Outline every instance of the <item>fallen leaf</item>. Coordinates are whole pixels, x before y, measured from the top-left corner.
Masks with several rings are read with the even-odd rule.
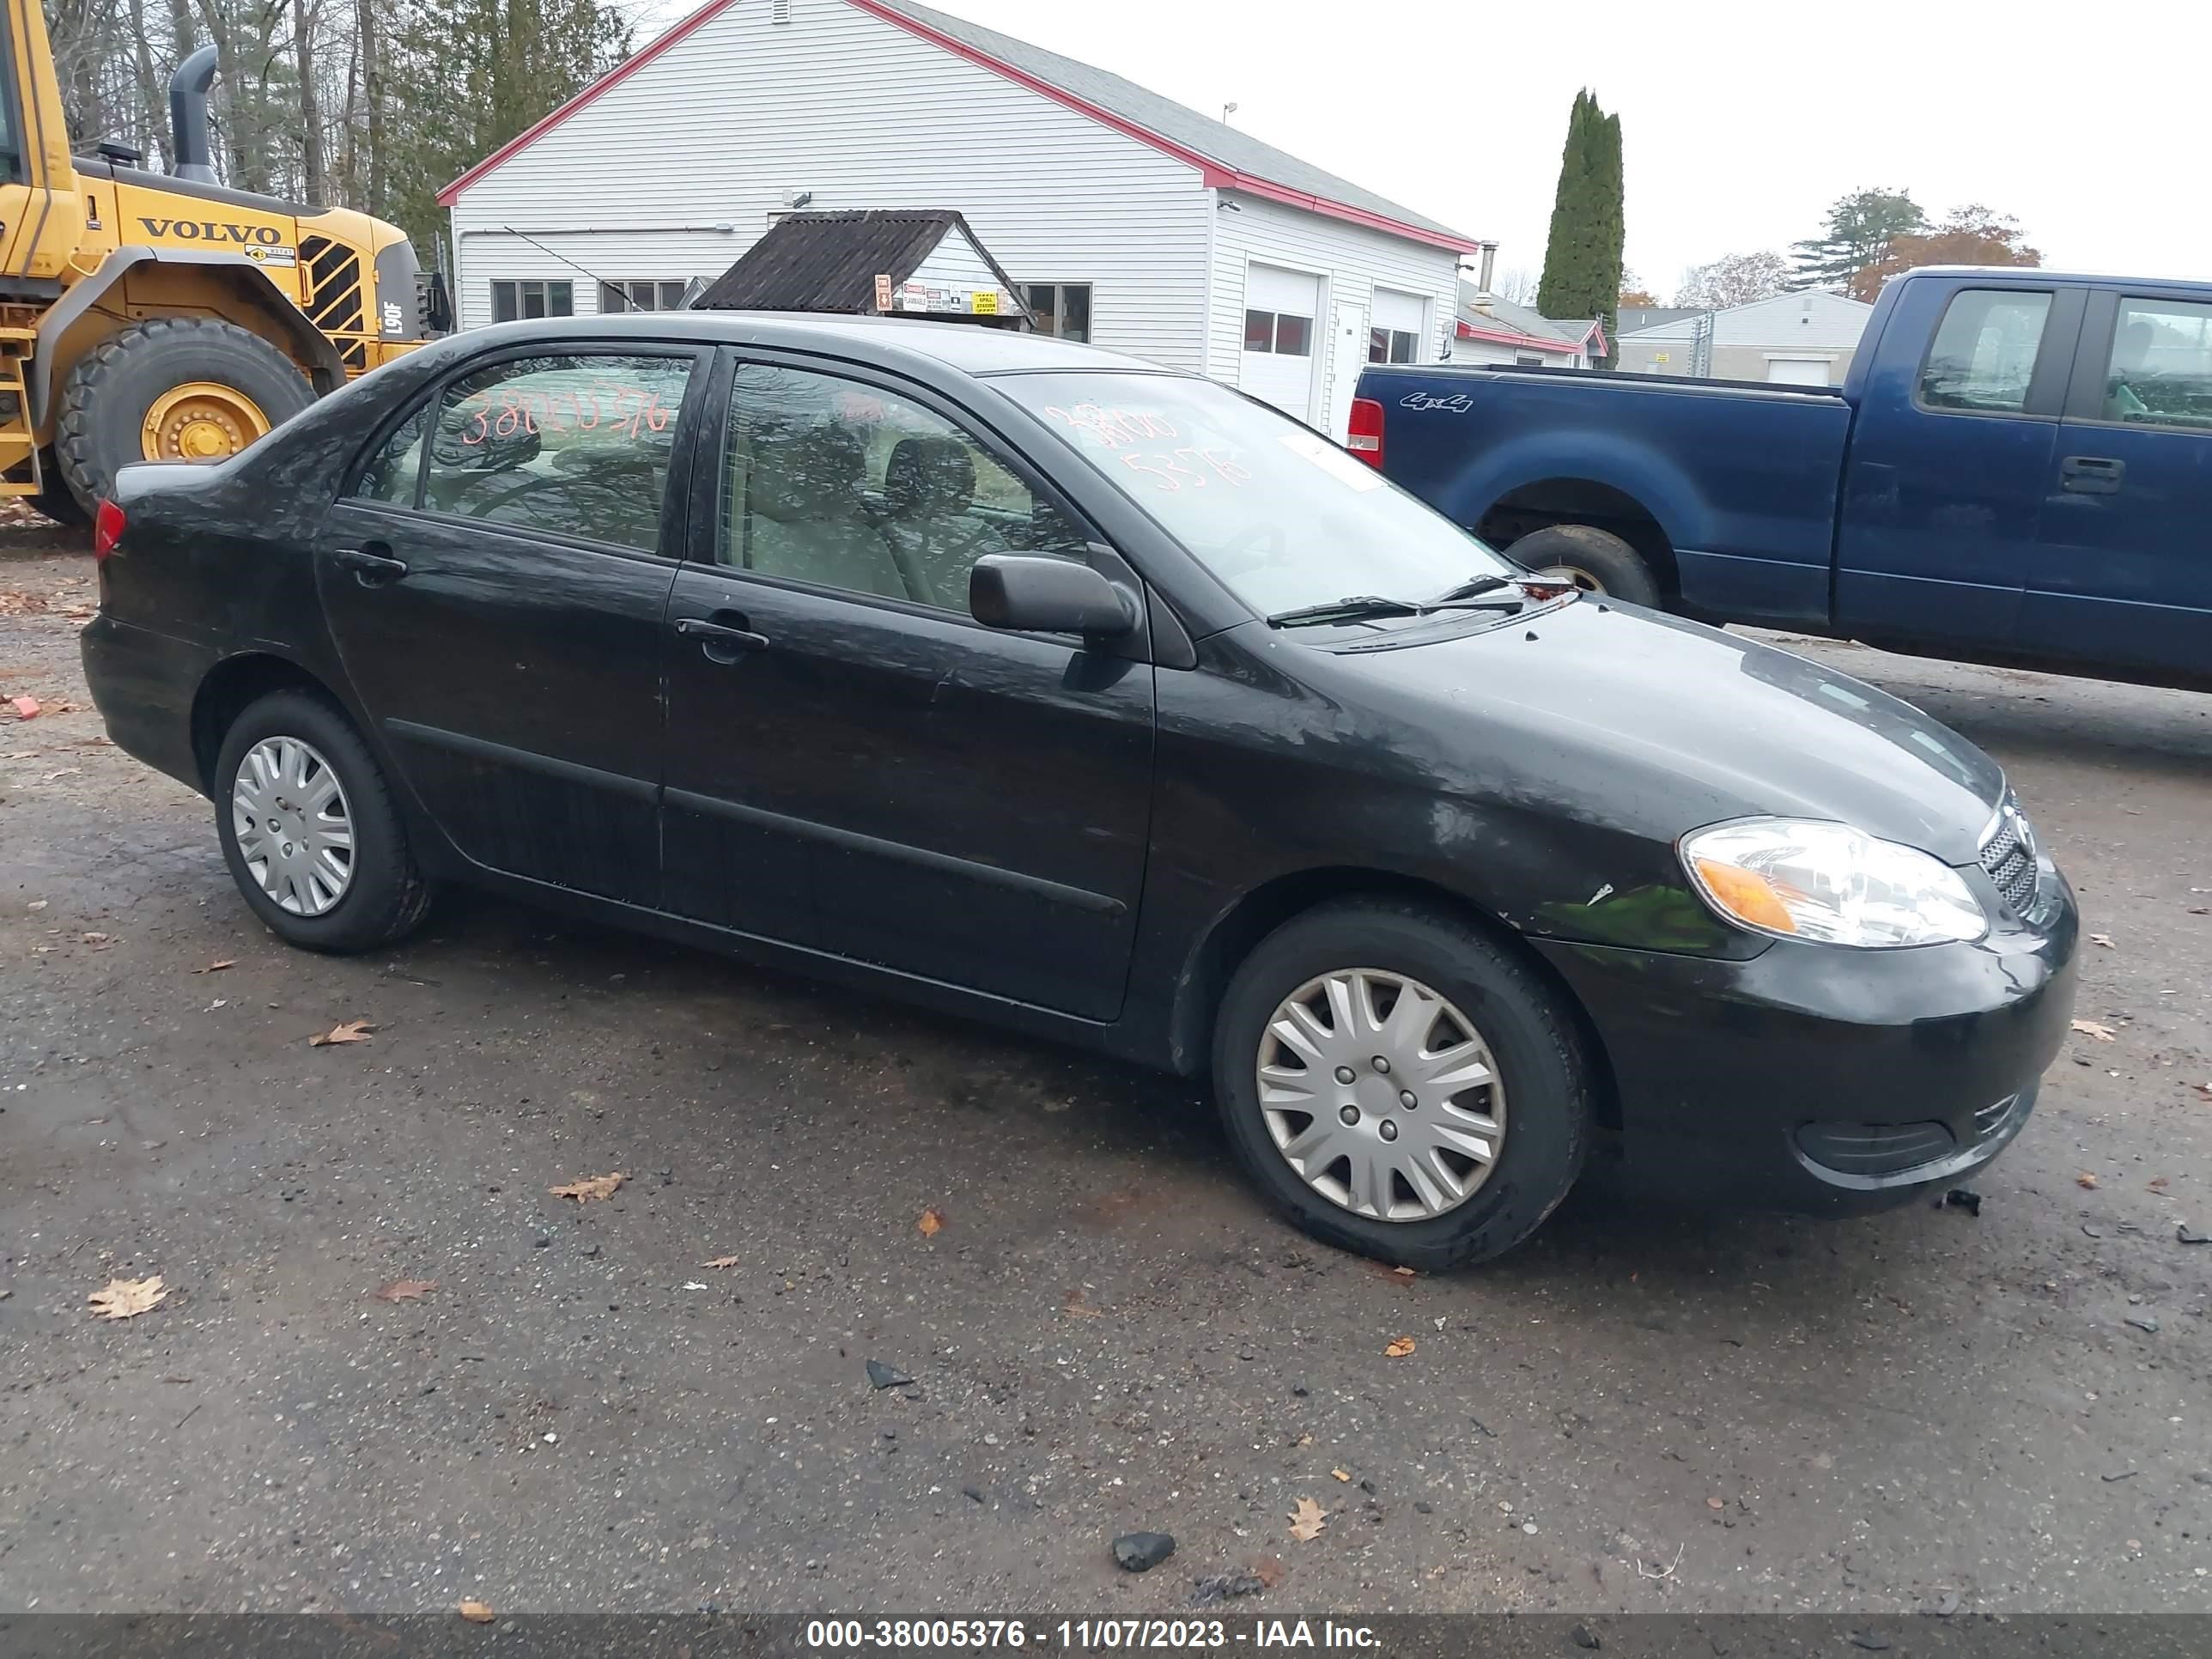
[[[2100,1042],[2112,1042],[2115,1035],[2112,1028],[2098,1022],[2075,1018],[2071,1023],[2071,1029],[2075,1033],[2089,1036]]]
[[[460,1617],[471,1622],[483,1624],[494,1622],[497,1615],[489,1606],[479,1601],[471,1599],[461,1601],[457,1608]]]
[[[1291,1525],[1289,1528],[1291,1535],[1300,1541],[1311,1541],[1325,1529],[1325,1511],[1310,1498],[1301,1498],[1297,1500],[1297,1506],[1290,1515]]]
[[[36,698],[26,695],[12,698],[11,702],[18,720],[26,721],[37,717],[40,712],[41,706]]]
[[[1087,1304],[1080,1289],[1068,1291],[1064,1300],[1063,1311],[1071,1316],[1089,1318],[1104,1317],[1103,1310]]]
[[[1267,1589],[1274,1589],[1279,1583],[1286,1571],[1279,1559],[1272,1556],[1261,1556],[1253,1559],[1249,1564],[1249,1570]]]
[[[918,1231],[926,1237],[933,1237],[942,1229],[945,1224],[941,1212],[933,1206],[923,1210],[917,1224]]]
[[[2191,1085],[2208,1100],[2212,1100],[2212,1082],[2200,1082]]]
[[[1413,1337],[1401,1335],[1390,1342],[1383,1351],[1386,1357],[1395,1358],[1406,1357],[1415,1352],[1416,1344]]]
[[[608,1200],[629,1178],[625,1173],[617,1172],[600,1176],[583,1179],[566,1185],[549,1188],[551,1195],[573,1199],[580,1204],[595,1200]]]
[[[2169,1178],[2164,1176],[2151,1178],[2147,1183],[2147,1189],[2154,1193],[2164,1194],[2169,1184]]]
[[[738,1265],[738,1258],[734,1255],[723,1255],[699,1263],[701,1267],[710,1269],[725,1269],[732,1268]]]
[[[1394,1267],[1391,1270],[1392,1273],[1409,1279],[1416,1277],[1416,1271],[1409,1267],[1401,1265]]]
[[[1339,1468],[1331,1469],[1332,1476],[1340,1482],[1349,1482],[1352,1477],[1348,1472]]]
[[[112,935],[103,932],[87,932],[81,934],[81,942],[88,945],[97,945],[112,942]]]
[[[707,1291],[710,1287],[703,1281],[690,1280],[684,1283],[681,1288],[686,1291]]]
[[[211,963],[204,968],[190,970],[195,974],[207,974],[229,969],[236,965],[236,959],[223,959]]]
[[[1294,1447],[1302,1449],[1312,1445],[1314,1442],[1314,1437],[1310,1431],[1299,1435],[1293,1443]]]
[[[2077,1186],[2086,1189],[2095,1189],[2100,1185],[2098,1176],[2093,1173],[2084,1171],[2078,1174],[2075,1179]]]
[[[2115,948],[2113,940],[2111,936],[2100,933],[2094,933],[2088,936],[2094,944],[2105,948]]]
[[[325,1046],[365,1042],[376,1028],[366,1020],[356,1019],[341,1023],[327,1032],[310,1038],[310,1046]]]
[[[388,1303],[420,1299],[437,1288],[437,1282],[410,1279],[399,1279],[380,1287],[371,1293],[374,1298]]]
[[[67,768],[44,775],[41,781],[49,784],[66,778],[83,775],[82,769],[73,768]]]
[[[126,1320],[148,1312],[161,1303],[169,1293],[161,1274],[134,1280],[113,1278],[104,1289],[90,1293],[88,1299],[92,1311],[98,1317],[112,1320]]]

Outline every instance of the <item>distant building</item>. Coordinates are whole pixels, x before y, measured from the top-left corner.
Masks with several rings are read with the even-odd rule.
[[[1841,385],[1873,307],[1866,303],[1824,290],[1790,294],[1711,312],[1667,308],[1662,319],[1618,334],[1616,367],[1621,371],[1794,385],[1829,386]]]
[[[453,289],[460,324],[683,304],[694,281],[718,277],[793,210],[954,210],[1004,270],[1039,331],[1133,354],[1229,382],[1332,433],[1342,434],[1358,375],[1370,360],[1437,362],[1452,340],[1458,260],[1480,245],[1457,230],[1122,78],[909,0],[711,0],[444,189],[439,200],[451,210]]]
[[[1601,319],[1549,319],[1534,309],[1484,292],[1480,283],[1462,281],[1449,356],[1454,362],[1520,364],[1528,366],[1581,368],[1591,367],[1604,357],[1607,348]]]

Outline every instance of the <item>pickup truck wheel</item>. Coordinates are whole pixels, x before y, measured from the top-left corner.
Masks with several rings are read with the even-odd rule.
[[[1217,1015],[1213,1060],[1215,1091],[1228,1138],[1255,1183],[1297,1226],[1336,1247],[1425,1271],[1450,1269],[1494,1257],[1527,1238],[1566,1194],[1581,1170],[1593,1121],[1589,1068],[1574,1022],[1552,990],[1506,947],[1459,917],[1413,902],[1380,898],[1331,902],[1291,919],[1260,943],[1235,974]]]
[[[1661,589],[1648,564],[1630,544],[1611,533],[1586,525],[1558,525],[1535,531],[1511,544],[1507,551],[1516,560],[1540,574],[1571,581],[1585,591],[1653,608],[1662,605]]]

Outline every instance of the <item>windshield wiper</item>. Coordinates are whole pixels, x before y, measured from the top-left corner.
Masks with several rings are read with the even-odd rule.
[[[1440,605],[1469,599],[1520,584],[1522,577],[1497,574],[1489,574],[1471,579],[1449,590],[1429,603],[1432,605]]]
[[[1413,617],[1424,614],[1424,607],[1416,603],[1371,595],[1355,595],[1273,614],[1265,618],[1271,627],[1282,628],[1316,625],[1393,617]]]

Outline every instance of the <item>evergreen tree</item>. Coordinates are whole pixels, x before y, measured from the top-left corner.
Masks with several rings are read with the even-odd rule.
[[[1612,337],[1624,272],[1624,172],[1620,118],[1605,113],[1588,89],[1577,93],[1571,111],[1536,307],[1544,316],[1565,319],[1601,317],[1608,339]]]
[[[1794,268],[1790,285],[1791,289],[1826,289],[1841,291],[1849,288],[1860,272],[1880,258],[1893,237],[1922,231],[1927,225],[1926,216],[1906,191],[1863,187],[1838,199],[1829,210],[1825,234],[1793,244]]]

